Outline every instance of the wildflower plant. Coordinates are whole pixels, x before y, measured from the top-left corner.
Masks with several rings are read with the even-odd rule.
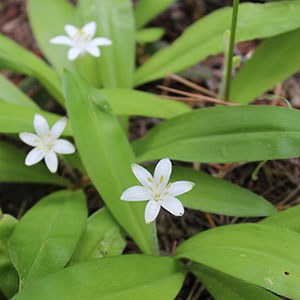
[[[28,0],[28,13],[34,35],[49,64],[4,36],[0,35],[0,66],[37,79],[57,104],[57,110],[48,111],[41,101],[35,101],[7,80],[4,76],[0,76],[0,131],[6,138],[0,141],[0,182],[18,183],[51,184],[57,192],[50,192],[18,219],[0,212],[0,299],[26,300],[123,299],[152,299],[173,300],[181,289],[187,272],[192,272],[217,300],[238,299],[279,299],[275,294],[299,300],[300,261],[299,206],[279,212],[275,206],[262,197],[246,189],[198,170],[198,163],[228,164],[300,157],[300,114],[296,109],[265,105],[237,105],[248,102],[295,71],[295,66],[282,61],[282,67],[268,73],[267,80],[261,80],[262,72],[253,75],[253,71],[262,66],[265,50],[276,46],[283,55],[288,41],[293,44],[299,29],[300,1],[282,1],[265,4],[239,3],[235,0],[233,10],[228,8],[221,9],[197,21],[172,44],[158,51],[139,67],[135,65],[135,44],[154,42],[161,36],[161,30],[143,27],[172,1],[140,0],[134,8],[131,1],[79,0],[76,6],[61,0]],[[197,99],[207,99],[220,105],[195,109],[181,102],[162,99],[150,93],[134,90],[134,87],[186,69],[207,57],[222,52],[226,54],[222,97],[197,95]],[[172,251],[161,251],[155,223],[163,219],[159,215],[162,206],[177,225],[188,217],[184,212],[186,208],[203,212],[238,217],[266,217],[259,222],[221,226],[200,232],[178,244],[172,236]],[[264,39],[251,60],[231,79],[233,44],[250,39]],[[128,136],[129,116],[142,116],[161,119],[160,123],[149,130],[144,136],[131,140]],[[90,187],[98,192],[105,206],[88,217],[87,192]],[[134,244],[135,254],[122,255],[129,237]],[[34,148],[27,154],[23,151],[20,140]],[[265,63],[273,68],[276,57],[269,56]],[[291,47],[295,57],[300,56],[296,47]],[[58,153],[63,162],[58,169]],[[224,44],[224,32],[229,37]],[[60,111],[64,117],[52,111]]]

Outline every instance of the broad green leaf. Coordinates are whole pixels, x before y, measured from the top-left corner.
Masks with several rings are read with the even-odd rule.
[[[153,19],[169,6],[172,3],[176,1],[174,0],[150,0],[152,1],[146,0],[139,0],[136,6],[135,12],[136,24],[136,28],[140,28],[147,24],[147,23]]]
[[[167,157],[174,159],[193,162],[192,161],[221,163],[230,162],[244,162],[262,160],[291,158],[300,156],[300,111],[293,109],[268,106],[254,106],[222,107],[218,107],[199,109],[168,120],[150,130],[147,135],[143,138],[134,142],[133,146],[139,162]]]
[[[61,89],[61,84],[57,75],[44,61],[22,47],[12,40],[0,34],[0,67],[31,76],[39,80],[44,87],[50,92],[62,106],[64,102]]]
[[[121,254],[124,249],[126,245],[123,235],[119,226],[106,208],[102,208],[95,213],[88,219],[87,223],[86,228],[74,252],[69,264],[74,264],[101,257],[106,256],[112,256]]]
[[[184,275],[181,271],[179,266],[174,259],[166,257],[159,257],[139,255],[126,255],[124,256],[110,257],[97,259],[70,267],[30,286],[22,292],[12,299],[15,300],[51,300],[55,299],[64,300],[94,300],[98,299],[105,300],[141,300],[151,300],[155,299],[174,300],[181,287],[184,279]]]
[[[32,100],[17,87],[2,75],[0,73],[0,101],[3,101],[7,103],[15,104],[33,108],[38,108],[38,107],[33,100]]]
[[[225,274],[225,273],[212,269],[202,265],[195,265],[192,269],[192,271],[203,284],[214,298],[216,300],[278,300],[282,299],[273,294],[255,285],[246,282]]]
[[[18,275],[15,269],[12,264],[9,254],[8,249],[8,242],[17,224],[17,220],[13,217],[6,214],[2,214],[0,209],[0,295],[1,293],[9,299],[18,291]]]
[[[136,42],[143,44],[144,43],[149,43],[154,42],[158,40],[164,35],[165,31],[163,28],[155,27],[151,27],[153,28],[147,28],[139,30],[136,33]]]
[[[37,113],[43,115],[47,120],[50,126],[51,126],[60,119],[63,117],[61,116],[47,112],[41,109],[37,108],[26,107],[19,105],[2,102],[0,102],[0,133],[11,133],[30,132],[34,132],[33,124],[34,116]],[[63,135],[71,135],[71,129],[68,123]]]
[[[264,216],[276,214],[276,209],[267,201],[263,198],[248,190],[226,181],[214,177],[204,173],[195,171],[190,168],[180,167],[174,166],[171,178],[172,181],[185,180],[191,181],[195,183],[194,188],[189,192],[179,197],[185,207],[215,213],[234,216]]]
[[[100,91],[106,96],[106,97],[112,109],[116,114],[121,115],[135,115],[152,117],[161,118],[170,118],[182,114],[191,110],[188,106],[184,104],[177,101],[167,100],[162,99],[152,94],[144,92],[132,90],[120,89],[104,89]]]
[[[215,55],[224,51],[224,44],[223,40],[224,32],[230,28],[232,9],[228,7],[218,10],[199,20],[192,25],[171,45],[155,54],[143,65],[138,69],[135,79],[135,85],[140,85],[146,82],[162,78],[167,75],[184,70],[211,55]],[[299,16],[300,12],[300,1],[286,1],[263,4],[253,3],[245,3],[239,5],[239,12],[236,36],[236,42],[265,38],[273,36],[299,28],[300,24]]]
[[[29,167],[25,165],[25,153],[16,147],[2,141],[0,141],[0,182],[2,183],[6,182],[11,183],[13,182],[18,183],[40,183],[53,184],[62,186],[66,186],[71,183],[65,178],[61,177],[56,174],[51,174],[43,162]]]
[[[62,269],[70,259],[84,229],[86,224],[87,210],[85,197],[82,191],[72,191],[66,190],[53,193],[40,201],[24,215],[18,224],[9,242],[9,250],[12,261],[18,272],[20,277],[20,283],[21,289],[49,275]]]
[[[69,116],[74,134],[76,145],[83,163],[89,175],[105,202],[110,211],[119,223],[136,242],[143,251],[148,254],[152,253],[152,243],[150,235],[150,226],[145,224],[143,207],[145,207],[145,203],[131,203],[119,200],[121,195],[125,189],[137,183],[130,169],[130,165],[134,160],[134,155],[127,138],[116,116],[112,113],[108,103],[102,93],[98,90],[94,89],[79,75],[71,71],[66,71],[64,79],[64,90]]]
[[[97,66],[103,87],[110,88],[131,88],[133,85],[133,74],[135,66],[135,31],[133,11],[131,0],[79,0],[78,7],[83,21],[87,23],[92,20],[96,21],[97,25],[97,31],[96,36],[99,36],[109,38],[112,42],[112,46],[101,47],[101,57],[95,62]]]
[[[298,40],[300,36],[300,29],[298,29],[293,31],[276,36],[265,41],[256,49],[253,56],[241,69],[233,80],[231,85],[230,100],[241,103],[248,103],[278,83],[286,79],[300,69],[300,52],[298,48]]]
[[[210,267],[253,284],[263,287],[281,295],[294,299],[299,299],[300,291],[299,281],[300,279],[300,259],[299,255],[300,239],[299,233],[293,231],[260,224],[238,224],[219,227],[199,234],[186,241],[177,248],[175,255],[178,258],[185,258]]]

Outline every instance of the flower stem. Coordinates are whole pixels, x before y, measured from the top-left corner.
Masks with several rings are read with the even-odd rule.
[[[159,244],[158,241],[157,234],[156,221],[154,221],[150,223],[151,229],[151,234],[153,242],[153,253],[155,256],[159,256],[160,254]]]
[[[230,38],[229,45],[226,44],[225,54],[224,75],[223,80],[221,85],[221,89],[219,94],[219,98],[222,100],[229,100],[230,91],[230,87],[232,74],[232,64],[234,48],[237,23],[238,14],[239,0],[233,0],[233,9],[231,26],[230,33]]]

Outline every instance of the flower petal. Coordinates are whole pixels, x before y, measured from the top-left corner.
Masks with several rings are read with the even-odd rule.
[[[131,167],[134,174],[139,181],[143,186],[148,187],[153,182],[153,178],[149,171],[142,167],[136,164],[132,164]]]
[[[93,46],[107,46],[112,45],[112,41],[110,39],[102,37],[97,37],[99,38],[96,38],[92,40],[91,39],[90,45]]]
[[[58,167],[58,160],[57,156],[55,152],[51,150],[52,151],[47,152],[45,156],[45,161],[46,165],[51,173],[55,173],[57,171]]]
[[[92,37],[95,35],[96,29],[96,22],[92,21],[94,22],[91,22],[83,26],[82,31],[86,32],[87,33]]]
[[[26,144],[34,147],[38,146],[40,143],[41,142],[39,137],[36,134],[24,132],[19,134],[20,139]]]
[[[74,47],[73,47],[69,49],[68,54],[68,59],[71,61],[75,60],[80,55],[82,51],[81,49]]]
[[[124,191],[122,195],[121,196],[121,200],[132,201],[146,201],[150,199],[152,197],[144,186],[133,186]]]
[[[95,57],[99,57],[100,55],[100,51],[96,46],[88,45],[86,49],[87,52],[91,54],[91,55]]]
[[[165,209],[171,213],[176,216],[182,216],[184,213],[184,208],[182,204],[177,198],[169,196],[170,197],[165,197],[164,199],[160,201],[161,206]]]
[[[78,28],[75,27],[75,26],[68,24],[64,26],[64,28],[66,32],[71,38],[78,33]]]
[[[47,135],[49,132],[49,126],[47,121],[42,115],[36,114],[35,113],[34,120],[34,127],[36,132],[39,136],[42,135]]]
[[[74,45],[74,43],[69,37],[65,36],[55,36],[57,37],[53,37],[50,41],[50,43],[55,44],[65,45],[72,46]]]
[[[45,156],[45,151],[35,148],[34,147],[27,155],[25,161],[25,165],[30,166],[35,164],[41,161]]]
[[[171,196],[175,196],[183,194],[189,191],[193,188],[195,184],[193,182],[187,181],[178,181],[171,184],[169,189],[169,193]]]
[[[167,158],[163,159],[161,159],[156,166],[154,173],[154,180],[156,183],[160,183],[161,189],[164,189],[167,184],[169,181],[172,170],[172,165],[171,161]]]
[[[66,140],[62,139],[55,140],[52,148],[56,153],[63,154],[71,154],[75,152],[76,150],[74,145],[70,142]]]
[[[55,123],[51,129],[51,135],[54,140],[55,140],[61,135],[65,128],[67,123],[67,118],[65,117],[61,119]]]
[[[145,213],[145,220],[147,224],[155,220],[160,210],[161,205],[160,204],[159,202],[154,200],[150,200],[147,204],[146,206]]]

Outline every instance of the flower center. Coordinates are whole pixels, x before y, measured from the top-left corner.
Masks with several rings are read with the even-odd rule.
[[[50,151],[53,148],[54,144],[54,142],[51,133],[47,133],[49,134],[43,134],[39,136],[40,138],[41,143],[40,144],[38,147],[38,149],[45,151],[46,153]]]
[[[85,48],[85,47],[90,40],[91,40],[91,36],[90,34],[86,32],[79,28],[75,35],[73,35],[72,39],[75,43],[77,47],[81,48]]]
[[[162,186],[163,180],[163,176],[161,176],[159,182],[152,182],[154,181],[150,178],[148,178],[148,180],[151,184],[148,187],[151,193],[153,198],[155,201],[159,201],[166,197],[169,193],[170,183],[166,186]]]

